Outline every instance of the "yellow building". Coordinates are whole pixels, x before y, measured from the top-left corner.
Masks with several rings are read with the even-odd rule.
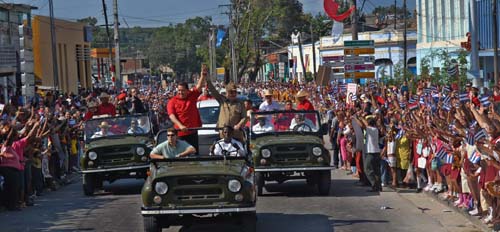
[[[85,23],[80,23],[56,19],[54,20],[55,28],[56,48],[58,72],[58,83],[57,88],[64,92],[68,92],[78,93],[78,87],[87,88],[91,88],[92,84],[91,76],[90,51],[90,45],[91,35]],[[50,87],[54,86],[53,64],[51,43],[50,17],[36,15],[33,19],[32,23],[33,33],[33,43],[34,71],[37,84],[43,86]]]

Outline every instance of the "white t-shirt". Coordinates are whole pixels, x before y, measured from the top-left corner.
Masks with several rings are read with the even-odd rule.
[[[272,132],[274,129],[275,128],[271,125],[266,124],[262,126],[259,124],[257,124],[252,127],[252,129],[253,133],[258,134],[268,132]]]
[[[230,143],[226,143],[223,139],[220,139],[215,145],[213,152],[214,155],[218,156],[222,156],[225,150],[227,156],[236,156],[241,157],[246,156],[246,152],[242,144],[238,141],[234,139],[232,139]]]
[[[394,155],[396,151],[395,147],[396,149],[395,142],[393,141],[388,141],[387,144],[387,154],[390,155]]]
[[[367,153],[378,153],[380,152],[380,148],[378,143],[379,141],[379,133],[378,129],[374,127],[368,126],[366,129],[366,133]]]
[[[273,101],[269,105],[267,101],[265,101],[261,103],[259,107],[259,111],[273,111],[280,110],[280,105],[277,103]]]

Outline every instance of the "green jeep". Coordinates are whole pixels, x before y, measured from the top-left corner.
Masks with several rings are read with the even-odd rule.
[[[96,188],[101,188],[104,181],[112,182],[118,179],[127,178],[146,178],[149,165],[149,159],[147,155],[151,151],[154,140],[154,136],[150,119],[147,114],[138,114],[134,115],[126,115],[114,117],[109,117],[95,118],[88,121],[84,124],[84,133],[83,133],[85,144],[84,154],[80,160],[83,177],[83,190],[85,195],[89,196],[93,195]]]
[[[316,186],[320,195],[328,195],[331,183],[331,171],[333,168],[330,164],[330,155],[328,150],[324,146],[323,136],[328,132],[328,124],[323,124],[320,126],[321,119],[317,111],[270,111],[266,112],[254,112],[251,117],[250,136],[250,148],[252,153],[256,175],[257,193],[261,197],[265,185],[265,181],[276,181],[280,184],[288,180],[295,179],[306,179],[308,185],[312,186]]]
[[[224,156],[215,156],[205,153],[182,158],[159,160],[151,160],[150,175],[147,179],[142,189],[142,205],[141,212],[143,216],[145,231],[161,231],[161,228],[166,228],[173,225],[189,225],[196,223],[211,222],[215,218],[232,222],[235,218],[242,225],[241,230],[255,232],[256,228],[256,195],[254,183],[254,171],[246,157]],[[166,131],[160,131],[157,136],[157,145],[166,140]],[[200,130],[210,130],[210,128],[197,129]]]

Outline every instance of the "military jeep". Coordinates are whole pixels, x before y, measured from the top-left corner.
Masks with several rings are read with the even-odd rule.
[[[252,114],[249,138],[249,146],[252,152],[256,176],[257,193],[259,196],[263,195],[266,181],[275,181],[281,184],[287,180],[298,179],[306,179],[308,185],[312,186],[316,186],[320,195],[328,195],[331,183],[331,171],[333,168],[330,164],[330,155],[328,150],[324,146],[323,137],[328,131],[328,124],[321,124],[321,119],[317,111],[269,111],[267,112],[256,112]]]
[[[240,231],[249,231],[254,232],[256,228],[256,196],[254,182],[254,172],[247,157],[221,156],[215,156],[204,153],[187,157],[157,160],[151,160],[150,174],[142,188],[142,204],[141,213],[143,217],[145,231],[159,231],[163,228],[175,225],[181,225],[188,226],[194,223],[210,223],[214,220],[234,222],[235,220],[241,224]],[[166,140],[166,131],[160,131],[157,137],[157,145]],[[213,130],[216,128],[204,128],[199,130]]]
[[[106,117],[94,118],[85,122],[83,135],[85,143],[84,154],[80,160],[83,177],[83,193],[88,196],[94,195],[95,189],[102,187],[104,181],[114,182],[115,180],[125,178],[146,178],[149,165],[149,160],[148,155],[152,148],[154,141],[154,135],[152,132],[150,117],[146,114],[137,114],[135,115],[126,115],[114,117]]]

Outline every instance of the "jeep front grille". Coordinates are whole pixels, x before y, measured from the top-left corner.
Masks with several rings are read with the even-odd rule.
[[[178,200],[200,200],[217,199],[221,199],[223,195],[222,194],[222,190],[219,188],[212,188],[200,189],[195,188],[191,189],[176,189],[173,193],[177,196]]]
[[[134,160],[133,157],[118,158],[114,158],[106,159],[106,157],[102,159],[101,162],[102,165],[110,165],[118,163],[126,162],[130,162]]]
[[[307,145],[303,144],[299,144],[301,145],[283,145],[277,146],[272,149],[272,159],[276,162],[303,162],[309,160],[310,152]]]
[[[218,179],[215,177],[202,177],[196,178],[191,177],[187,178],[179,178],[177,181],[178,185],[197,185],[204,184],[202,185],[211,184],[216,184],[218,183]]]
[[[305,145],[289,145],[285,146],[277,146],[276,149],[277,152],[306,152],[307,150],[307,146]]]

